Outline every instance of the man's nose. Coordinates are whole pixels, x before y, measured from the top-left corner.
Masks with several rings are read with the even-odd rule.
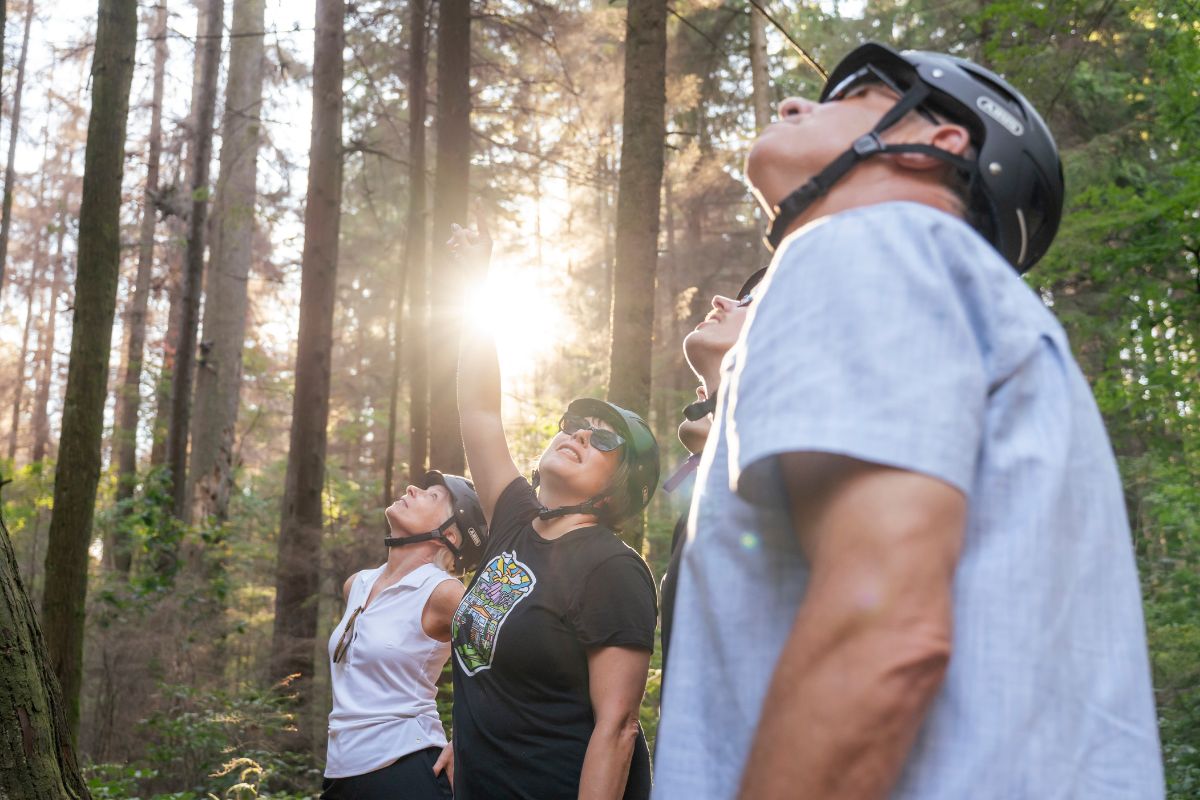
[[[812,101],[799,97],[788,97],[781,102],[778,107],[778,113],[781,120],[785,120],[795,116],[810,113],[818,104]]]
[[[592,433],[591,429],[581,428],[572,434],[572,438],[581,443],[586,448],[590,443],[590,438]]]
[[[717,310],[728,311],[736,305],[736,301],[721,295],[715,295],[712,299],[712,307]]]

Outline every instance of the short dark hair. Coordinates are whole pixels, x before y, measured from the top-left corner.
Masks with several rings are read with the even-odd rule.
[[[609,483],[606,500],[597,510],[597,515],[600,522],[611,529],[618,530],[625,521],[638,509],[633,509],[633,500],[625,490],[630,476],[630,468],[628,460],[623,454],[621,459],[614,471]]]

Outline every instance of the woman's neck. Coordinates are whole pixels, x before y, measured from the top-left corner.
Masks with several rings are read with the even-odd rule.
[[[551,540],[559,538],[572,530],[597,524],[598,520],[596,514],[574,513],[548,519],[534,518],[533,523],[534,530],[544,539]],[[545,508],[553,509],[580,504],[586,500],[564,498],[561,494],[555,491],[553,486],[543,484],[538,490],[538,500]]]
[[[400,577],[428,563],[434,563],[437,553],[437,548],[443,546],[435,542],[428,541],[406,545],[389,547],[383,577],[387,578]]]

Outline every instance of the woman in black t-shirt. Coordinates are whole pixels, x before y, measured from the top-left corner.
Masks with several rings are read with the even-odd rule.
[[[540,800],[577,797],[648,798],[650,790],[650,760],[638,719],[653,643],[657,611],[654,582],[643,558],[617,538],[611,528],[643,510],[658,483],[658,450],[649,428],[638,415],[601,400],[581,399],[571,403],[540,460],[534,486],[521,477],[509,453],[500,415],[500,374],[494,343],[482,334],[463,335],[459,365],[459,410],[468,463],[491,531],[481,565],[453,619],[455,789],[458,800],[505,798]],[[461,253],[476,250],[477,235],[457,228],[450,247]],[[486,262],[487,233],[473,258]]]

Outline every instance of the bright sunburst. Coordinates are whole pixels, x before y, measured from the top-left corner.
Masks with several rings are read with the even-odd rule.
[[[571,335],[570,322],[561,305],[561,288],[550,284],[545,273],[526,265],[500,259],[493,262],[487,281],[473,288],[467,299],[468,322],[463,335],[484,333],[495,338],[502,371],[506,378],[522,377],[531,374],[539,363],[552,355],[560,343]]]

